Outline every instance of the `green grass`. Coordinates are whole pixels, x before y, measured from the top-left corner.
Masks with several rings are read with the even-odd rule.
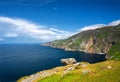
[[[60,75],[56,74],[58,75],[53,75],[49,77],[47,77],[38,81],[39,82],[58,82],[60,78]]]
[[[106,33],[102,31],[101,30],[101,34],[100,32],[97,36],[97,38],[102,39],[108,36],[107,33]]]
[[[110,57],[109,59],[120,60],[120,42],[118,42],[113,46],[112,47],[109,51],[108,54]]]
[[[57,74],[50,76],[36,82],[120,82],[120,77],[119,79],[120,73],[120,61],[109,60],[111,61],[107,61],[94,64],[89,64],[88,66],[81,68],[80,65],[74,70],[68,73],[62,77],[61,77],[60,73],[59,75]],[[85,74],[82,74],[82,70],[89,70],[91,71]],[[109,66],[113,67],[109,69],[108,66]]]
[[[80,38],[76,39],[75,41],[73,41],[71,45],[68,46],[72,49],[79,49],[80,44],[82,43],[82,39]]]

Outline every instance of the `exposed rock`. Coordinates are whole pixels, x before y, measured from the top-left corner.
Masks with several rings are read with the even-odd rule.
[[[75,67],[79,65],[80,63],[79,62],[72,65],[76,66]]]
[[[65,51],[76,51],[74,50],[69,48],[65,48]]]
[[[90,64],[87,62],[81,62],[79,65],[82,67],[85,67]]]
[[[78,69],[83,68],[88,66],[90,64],[87,62],[82,62],[78,63],[77,65],[77,62],[75,68]],[[79,65],[79,66],[78,67],[78,65]]]
[[[82,74],[87,74],[91,72],[90,70],[82,70]]]
[[[85,46],[86,50],[90,48],[94,43],[93,42],[93,38],[91,36]]]
[[[110,69],[113,67],[109,66],[106,68]]]
[[[76,67],[72,66],[66,69],[65,70],[62,75],[61,77],[62,77],[71,71],[75,69],[75,68]]]
[[[97,54],[101,53],[108,54],[107,56],[106,56],[109,60],[110,56],[108,55],[112,55],[114,54],[109,53],[111,54],[109,54],[108,53],[112,47],[118,43],[120,43],[120,25],[116,25],[118,26],[111,26],[100,28],[93,30],[91,30],[83,31],[72,36],[66,39],[60,40],[58,40],[51,42],[46,43],[46,46],[50,46],[56,48],[61,48],[66,50],[75,51],[83,51],[87,53],[99,53]],[[119,52],[118,48],[116,51]]]
[[[65,64],[68,65],[69,64],[73,64],[77,62],[74,58],[68,58],[66,59],[61,59],[60,61]]]
[[[20,82],[34,82],[34,80],[40,77],[43,78],[49,76],[50,76],[57,73],[55,70],[49,70],[51,71],[47,70],[49,71],[42,71],[35,74],[30,75],[30,76]]]

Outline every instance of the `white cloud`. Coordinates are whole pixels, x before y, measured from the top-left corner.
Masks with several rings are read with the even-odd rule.
[[[117,21],[114,21],[108,24],[110,26],[115,26],[120,24],[120,20],[115,20]]]
[[[66,38],[72,35],[73,34],[67,31],[60,30],[53,28],[48,28],[47,26],[35,24],[35,23],[25,20],[16,18],[2,17],[0,17],[0,26],[1,24],[0,31],[2,36],[7,37],[15,37],[22,36],[22,37],[26,36],[34,38],[45,41],[48,41],[53,40]]]
[[[6,32],[5,37],[18,37],[18,34],[12,33],[7,33]]]
[[[92,30],[106,26],[105,24],[95,24],[97,25],[86,26],[83,28],[79,30],[81,31]]]
[[[1,17],[0,18],[0,37],[3,37],[1,38],[0,39],[0,41],[4,41],[4,38],[10,38],[12,37],[17,38],[22,37],[23,39],[27,37],[30,38],[32,38],[36,40],[45,41],[50,41],[54,40],[67,38],[71,36],[76,33],[78,32],[72,32],[61,30],[55,28],[57,27],[52,28],[54,27],[50,27],[42,25],[41,25],[31,22],[30,21],[17,18]],[[86,26],[80,29],[79,31],[82,32],[80,31],[92,30],[103,27],[108,26],[118,25],[120,22],[120,20],[116,21],[114,21],[108,24],[109,25],[105,24],[99,24],[88,26]]]
[[[80,31],[93,30],[99,28],[110,26],[115,26],[120,24],[120,20],[116,20],[118,21],[114,21],[108,24],[98,24],[87,26],[84,27],[79,30]]]
[[[0,41],[4,41],[4,39],[2,38],[0,38]]]
[[[50,28],[51,31],[62,33],[68,33],[68,31],[59,30],[54,28]]]

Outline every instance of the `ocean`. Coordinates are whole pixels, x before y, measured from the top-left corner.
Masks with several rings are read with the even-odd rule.
[[[43,46],[42,46],[38,44],[0,44],[0,82],[16,82],[20,77],[32,74],[37,72],[40,71],[56,67],[56,66],[60,66],[64,65],[60,62],[60,59],[65,58],[75,58],[78,62],[85,61],[90,63],[94,63],[106,60],[104,55],[99,55],[87,54],[83,52],[75,51],[64,51],[63,49],[59,49]]]

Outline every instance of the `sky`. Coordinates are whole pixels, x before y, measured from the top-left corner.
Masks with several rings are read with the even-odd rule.
[[[118,25],[120,22],[120,0],[0,0],[0,44],[5,43],[38,43],[51,41],[60,39],[64,39],[69,37],[79,32],[91,29],[94,29],[99,28],[105,26]]]

